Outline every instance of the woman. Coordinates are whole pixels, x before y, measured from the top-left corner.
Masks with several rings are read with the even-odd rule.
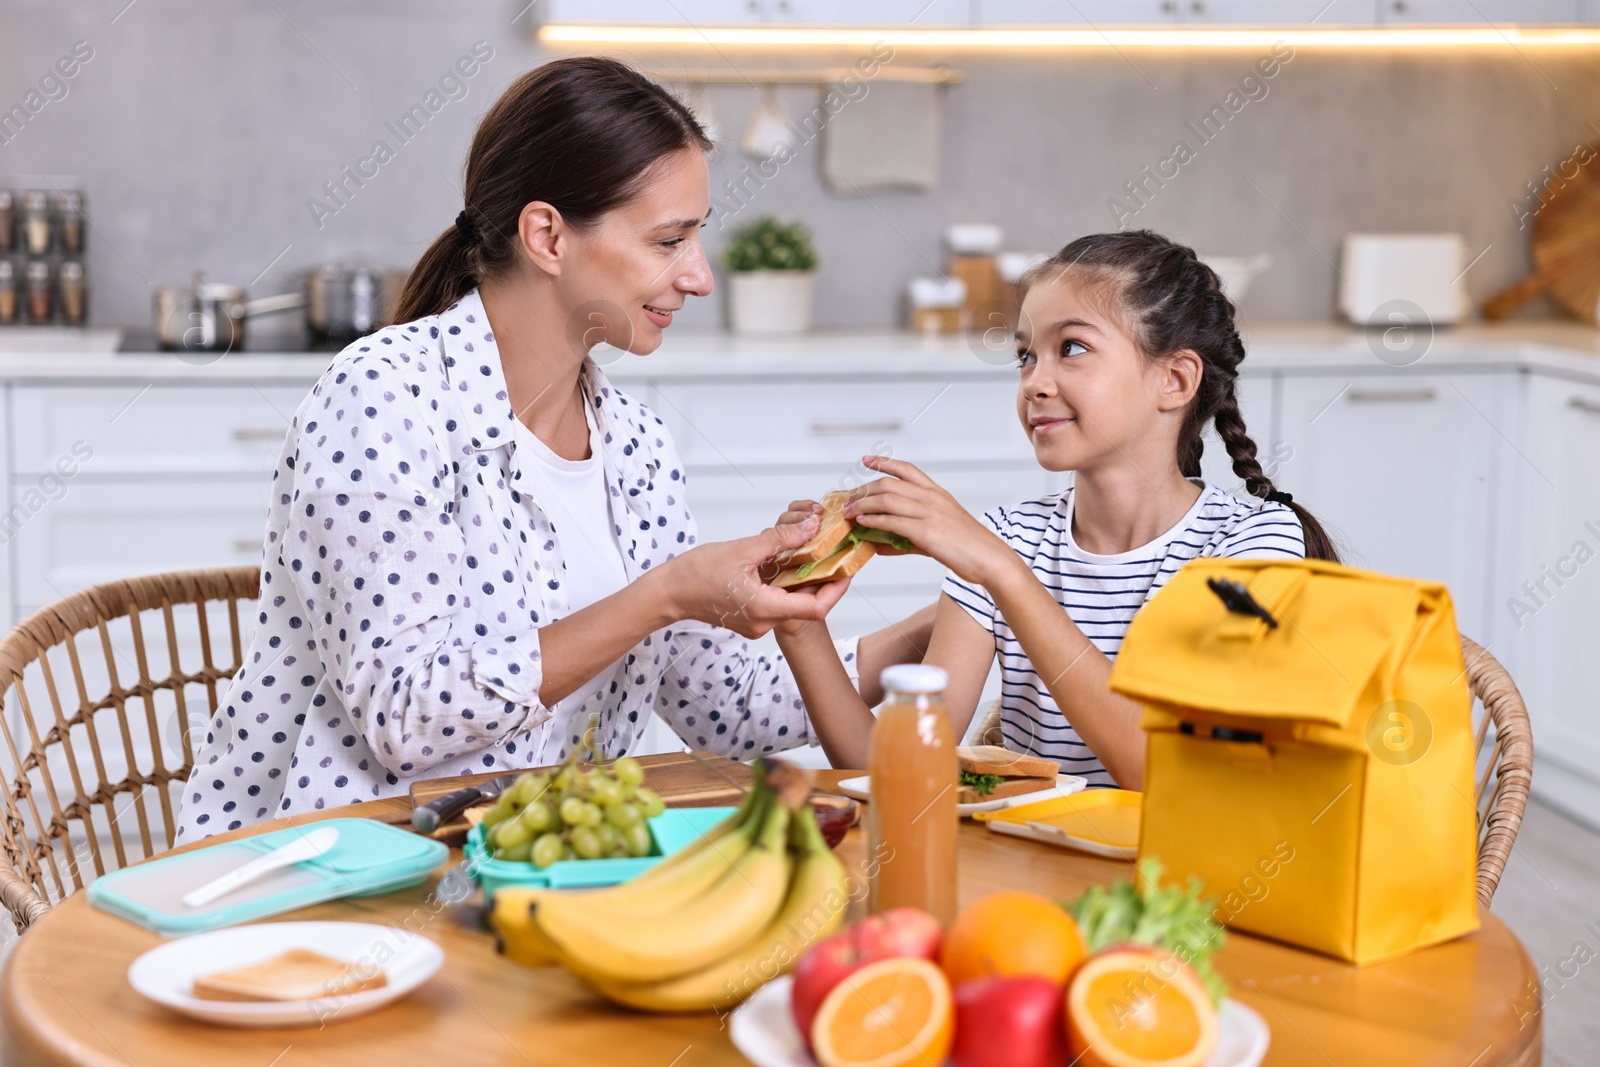
[[[684,105],[636,72],[610,59],[578,58],[548,64],[519,78],[484,117],[468,157],[464,211],[413,268],[394,325],[347,347],[298,410],[274,477],[258,628],[244,664],[209,726],[183,799],[179,839],[190,840],[271,817],[395,794],[405,777],[521,768],[559,761],[597,718],[597,745],[610,757],[636,746],[653,708],[692,746],[744,758],[812,742],[811,729],[787,664],[750,655],[746,641],[783,621],[821,619],[846,584],[785,593],[762,584],[760,566],[815,533],[815,519],[730,542],[696,545],[696,526],[684,500],[684,474],[666,427],[642,405],[613,388],[586,353],[602,341],[640,355],[652,352],[686,298],[710,294],[713,280],[697,235],[709,208],[708,139]],[[839,653],[872,701],[879,669],[921,656],[932,610],[872,637],[840,642]]]

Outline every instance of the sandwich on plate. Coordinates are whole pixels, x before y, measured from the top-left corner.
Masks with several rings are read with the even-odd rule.
[[[843,516],[842,510],[851,494],[851,490],[836,490],[825,495],[820,502],[822,507],[818,532],[805,544],[778,557],[776,561],[781,570],[767,583],[777,588],[793,589],[852,576],[875,554],[879,545],[890,546],[905,552],[913,549],[911,543],[900,535],[855,524]]]
[[[1054,761],[1011,751],[999,746],[962,746],[957,749],[959,768],[959,790],[957,801],[961,804],[981,803],[1050,789],[1056,786],[1060,768]]]

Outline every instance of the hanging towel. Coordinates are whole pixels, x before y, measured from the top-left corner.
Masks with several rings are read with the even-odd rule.
[[[834,193],[849,195],[887,189],[930,191],[937,185],[941,144],[941,120],[939,86],[932,83],[894,82],[872,82],[863,96],[855,85],[856,99],[847,101],[825,126],[821,158],[823,180]],[[828,96],[838,93],[843,99],[843,89],[837,86]]]

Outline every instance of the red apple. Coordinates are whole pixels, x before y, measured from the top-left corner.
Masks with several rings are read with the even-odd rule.
[[[1039,976],[976,979],[959,984],[953,991],[955,1014],[955,1035],[951,1058],[954,1067],[1059,1067],[1067,1061],[1062,988],[1056,983]]]
[[[944,931],[938,920],[928,913],[916,908],[902,907],[888,910],[879,915],[868,916],[853,927],[858,950],[869,962],[889,958],[909,957],[922,958],[937,962]]]
[[[809,1047],[812,1025],[823,1001],[831,990],[852,973],[871,963],[887,958],[914,957],[936,961],[943,931],[938,921],[927,913],[915,908],[896,908],[875,916],[871,916],[813,946],[802,955],[794,970],[791,992],[791,1012],[797,1028]]]

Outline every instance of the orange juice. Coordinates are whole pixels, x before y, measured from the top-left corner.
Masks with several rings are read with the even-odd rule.
[[[921,908],[948,925],[957,914],[956,855],[959,820],[957,801],[959,768],[955,740],[942,697],[947,679],[943,671],[931,666],[907,664],[887,668],[881,677],[886,696],[873,730],[870,761],[871,795],[867,815],[874,868],[868,908],[875,914],[901,905]]]

